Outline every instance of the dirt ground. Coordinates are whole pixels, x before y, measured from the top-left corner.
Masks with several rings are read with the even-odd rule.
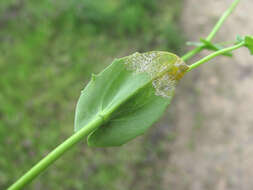
[[[205,189],[226,190],[253,190],[253,75],[253,58],[245,48],[235,51],[233,59],[221,57],[215,59],[188,74],[182,81],[179,86],[172,106],[176,116],[173,128],[176,138],[172,145],[167,145],[170,151],[170,155],[164,167],[165,172],[163,183],[163,189],[188,190],[201,190]],[[211,29],[217,19],[230,4],[232,0],[227,1],[215,0],[185,0],[184,10],[182,17],[182,26],[190,40],[198,40],[199,37],[205,37]],[[253,0],[243,0],[225,23],[220,31],[214,41],[225,41],[234,40],[236,35],[252,34],[253,30]],[[199,57],[205,56],[208,52],[202,52]]]

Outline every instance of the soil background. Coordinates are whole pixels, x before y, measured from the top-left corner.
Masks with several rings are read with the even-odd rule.
[[[218,190],[249,190],[253,189],[253,76],[253,60],[247,49],[242,49],[235,51],[233,59],[222,57],[217,58],[187,74],[178,87],[175,100],[172,104],[172,111],[174,117],[174,121],[172,129],[175,136],[173,143],[169,145],[170,155],[164,167],[165,172],[163,183],[163,189],[189,190],[217,189]],[[207,36],[215,23],[220,16],[229,6],[232,1],[211,0],[185,0],[181,24],[189,39],[193,41],[201,37]],[[237,34],[244,35],[249,34],[253,32],[253,0],[243,0],[232,14],[226,21],[213,41],[227,41],[234,40]],[[197,58],[207,55],[207,52],[202,52]]]

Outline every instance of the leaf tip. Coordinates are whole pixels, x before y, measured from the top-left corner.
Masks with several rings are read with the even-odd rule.
[[[253,55],[253,36],[246,36],[245,39],[245,45],[249,50],[251,55]]]

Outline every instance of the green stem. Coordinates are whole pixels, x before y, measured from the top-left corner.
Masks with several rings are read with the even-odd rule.
[[[184,55],[180,58],[184,61],[187,61],[189,59],[200,52],[204,49],[204,46],[200,46],[198,47],[197,47],[192,50],[188,52]]]
[[[201,64],[205,63],[214,58],[217,56],[218,56],[225,53],[230,52],[241,47],[245,45],[245,42],[241,42],[241,43],[235,45],[227,48],[225,48],[221,50],[215,52],[211,54],[196,62],[189,66],[189,68],[187,72],[188,72],[195,68],[200,66]]]
[[[206,39],[207,41],[211,41],[214,37],[218,31],[219,30],[226,19],[232,12],[236,7],[238,4],[240,0],[235,0],[231,5],[223,14],[219,20],[216,24],[211,32]]]
[[[79,131],[74,134],[57,147],[50,153],[26,173],[17,181],[11,186],[7,189],[10,190],[17,190],[22,189],[25,185],[29,183],[37,176],[48,167],[68,150],[81,140],[91,132],[93,131],[103,123],[103,118],[98,116],[98,117],[94,119],[94,120],[84,127]]]
[[[218,31],[219,30],[226,19],[232,12],[236,7],[238,4],[240,0],[235,0],[227,10],[225,11],[216,24],[206,39],[207,41],[211,41],[214,37]],[[181,58],[185,61],[189,59],[195,55],[200,52],[204,49],[204,44],[203,46],[197,47],[189,52],[182,56]]]

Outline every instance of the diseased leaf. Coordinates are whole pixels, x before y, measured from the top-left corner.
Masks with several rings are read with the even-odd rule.
[[[91,146],[119,146],[144,133],[154,122],[158,120],[173,97],[176,84],[188,69],[188,66],[178,57],[174,54],[166,52],[154,51],[141,54],[137,53],[116,60],[102,72],[98,75],[93,75],[92,79],[82,92],[77,105],[75,120],[75,132],[84,127],[95,118],[102,117],[104,121],[103,125],[98,128],[88,136],[88,144]]]

